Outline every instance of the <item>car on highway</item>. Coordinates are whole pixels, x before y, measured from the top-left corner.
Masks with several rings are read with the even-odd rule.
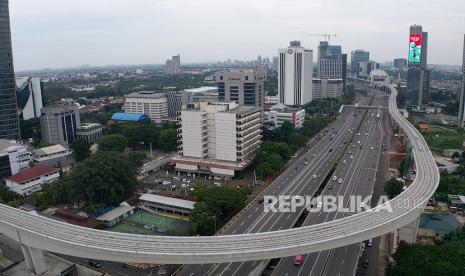
[[[367,259],[365,259],[362,264],[363,269],[364,268],[368,268],[369,266],[369,260]]]
[[[328,189],[333,189],[334,186],[331,184],[329,186],[328,184]]]
[[[332,152],[333,149],[331,148],[330,147],[329,152]]]
[[[259,204],[262,204],[264,202],[264,198],[260,198],[258,201]]]
[[[297,255],[296,257],[295,255],[294,261],[294,265],[296,266],[300,266],[302,263],[303,259],[302,255]]]
[[[359,140],[356,142],[359,144],[361,144],[361,141]]]
[[[355,157],[352,155],[350,155],[350,159],[353,159]]]
[[[370,147],[371,150],[375,149],[373,148],[375,147]]]
[[[308,161],[305,161],[304,164],[307,165],[308,165]]]
[[[101,263],[100,263],[97,261],[93,260],[89,260],[88,262],[92,267],[99,268],[102,266]]]
[[[341,177],[338,181],[339,184],[343,183],[343,181]]]
[[[317,175],[315,174],[311,177],[314,179],[318,178],[317,177]]]
[[[364,136],[368,136],[368,132],[364,134],[366,135]]]
[[[343,160],[343,164],[346,164],[348,162],[345,160]]]
[[[335,181],[337,180],[337,176],[335,174],[333,177],[334,182]]]

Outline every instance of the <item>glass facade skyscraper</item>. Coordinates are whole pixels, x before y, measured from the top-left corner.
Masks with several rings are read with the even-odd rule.
[[[19,125],[17,108],[16,89],[14,74],[13,59],[12,53],[11,36],[9,16],[9,6],[8,0],[0,0],[0,139],[19,139]]]

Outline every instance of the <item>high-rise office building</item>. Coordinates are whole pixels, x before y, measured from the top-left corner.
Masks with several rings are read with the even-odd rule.
[[[368,62],[369,60],[369,52],[367,51],[357,49],[351,52],[351,73],[355,75],[358,74],[359,70],[359,63],[362,62]]]
[[[0,3],[0,139],[18,139],[20,135],[19,128],[19,124],[17,106],[16,87],[14,73],[12,50],[8,0],[2,0]]]
[[[41,118],[40,116],[41,132],[43,141],[48,144],[60,144],[63,146],[68,148],[72,145],[76,138],[78,128],[81,126],[80,121],[79,110],[77,106],[71,106],[67,107],[50,107],[41,109]]]
[[[125,95],[125,103],[123,107],[125,113],[133,113],[144,114],[148,116],[153,122],[157,123],[161,123],[163,118],[168,117],[168,104],[167,95],[163,93],[156,93],[152,91],[141,91],[139,92],[135,92]]]
[[[462,60],[463,58],[462,65],[462,82],[460,96],[459,116],[459,125],[463,128],[465,125],[465,103],[464,105],[465,97],[465,33],[464,36],[463,53]]]
[[[313,89],[314,95],[316,86],[320,91],[318,96],[313,95],[313,99],[318,99],[325,98],[324,95],[336,95],[338,96],[333,98],[340,98],[345,91],[347,68],[347,55],[341,53],[341,46],[335,45],[330,45],[325,41],[321,41],[318,49],[317,78],[313,79]],[[326,87],[328,87],[330,91],[337,91],[334,93],[325,93]],[[321,88],[323,88],[323,92],[321,92]],[[319,84],[326,84],[322,86]]]
[[[369,61],[365,62],[365,61],[363,62],[359,62],[358,65],[358,70],[357,77],[359,78],[368,79],[368,76],[369,78],[371,72],[377,69],[379,69],[379,63],[377,63],[373,61]]]
[[[422,31],[422,26],[418,25],[410,25],[409,46],[408,64],[407,85],[407,104],[410,105],[419,107],[427,102],[429,96],[430,80],[430,72],[427,68],[427,53],[428,33]]]
[[[20,115],[24,120],[40,117],[41,112],[41,108],[44,106],[43,101],[43,82],[38,78],[20,77],[22,78],[16,78],[17,92],[17,103]]]
[[[408,63],[407,59],[403,58],[398,58],[393,60],[393,67],[398,68],[396,69],[407,68],[408,64]]]
[[[179,54],[175,56],[172,56],[172,59],[168,59],[166,62],[166,73],[169,74],[179,74],[181,71],[181,65],[180,56]]]
[[[223,101],[227,102],[234,101],[242,106],[258,106],[263,107],[264,101],[264,83],[266,79],[266,75],[264,71],[248,70],[237,70],[233,71],[226,71],[218,72],[215,76],[216,82],[218,86],[218,95],[219,101]]]
[[[274,56],[272,60],[273,61],[272,64],[272,71],[273,69],[276,73],[278,71],[279,63],[279,58],[278,56]]]
[[[178,155],[171,160],[176,164],[176,170],[187,172],[199,172],[232,177],[235,171],[240,171],[247,167],[254,159],[256,151],[261,143],[261,132],[262,121],[261,108],[250,106],[240,106],[234,102],[215,103],[213,102],[200,102],[181,111],[178,117],[179,125],[178,134],[179,150]]]
[[[313,64],[313,51],[305,48],[301,46],[300,41],[291,41],[289,47],[284,49],[279,49],[278,91],[278,94],[280,99],[280,103],[291,106],[301,106],[307,104],[312,100],[312,86]]]

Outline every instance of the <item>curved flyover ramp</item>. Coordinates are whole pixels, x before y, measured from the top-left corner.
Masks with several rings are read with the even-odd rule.
[[[244,261],[275,258],[320,251],[352,244],[393,231],[417,219],[426,203],[436,190],[439,182],[439,173],[428,146],[420,133],[399,113],[396,103],[397,90],[389,85],[390,92],[389,107],[390,114],[408,136],[413,148],[417,173],[412,185],[396,198],[390,201],[392,212],[388,212],[383,206],[378,206],[369,211],[362,212],[342,219],[306,227],[265,233],[219,236],[197,237],[147,236],[115,233],[84,228],[64,223],[21,211],[4,205],[0,205],[0,232],[28,247],[35,248],[68,255],[114,261],[184,264],[215,263]]]

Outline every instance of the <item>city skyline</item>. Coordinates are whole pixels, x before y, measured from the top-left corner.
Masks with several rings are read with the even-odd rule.
[[[465,3],[457,0],[444,3],[433,3],[423,6],[412,1],[393,3],[374,3],[359,0],[356,6],[354,2],[338,1],[331,3],[320,1],[309,3],[305,1],[295,0],[282,7],[279,1],[266,1],[223,3],[220,10],[211,0],[197,1],[193,3],[180,0],[174,1],[159,1],[145,0],[136,5],[127,0],[108,1],[91,2],[87,0],[64,3],[56,0],[46,0],[39,3],[31,0],[16,0],[10,4],[13,45],[15,60],[15,68],[19,71],[32,69],[74,67],[84,64],[101,65],[147,64],[162,64],[175,53],[180,53],[184,63],[211,62],[228,59],[251,60],[261,53],[265,57],[277,56],[279,48],[284,48],[290,40],[301,40],[304,47],[315,50],[322,37],[310,36],[315,33],[334,33],[338,36],[331,39],[334,44],[341,45],[344,54],[356,49],[370,50],[373,60],[380,62],[391,61],[395,58],[406,58],[409,52],[404,41],[408,41],[408,26],[415,24],[423,25],[430,32],[429,64],[461,65],[463,25],[465,16],[459,12]],[[415,9],[415,17],[411,17],[410,9]],[[237,14],[247,14],[238,20]],[[381,14],[372,10],[383,10]],[[237,42],[238,34],[242,39]]]

